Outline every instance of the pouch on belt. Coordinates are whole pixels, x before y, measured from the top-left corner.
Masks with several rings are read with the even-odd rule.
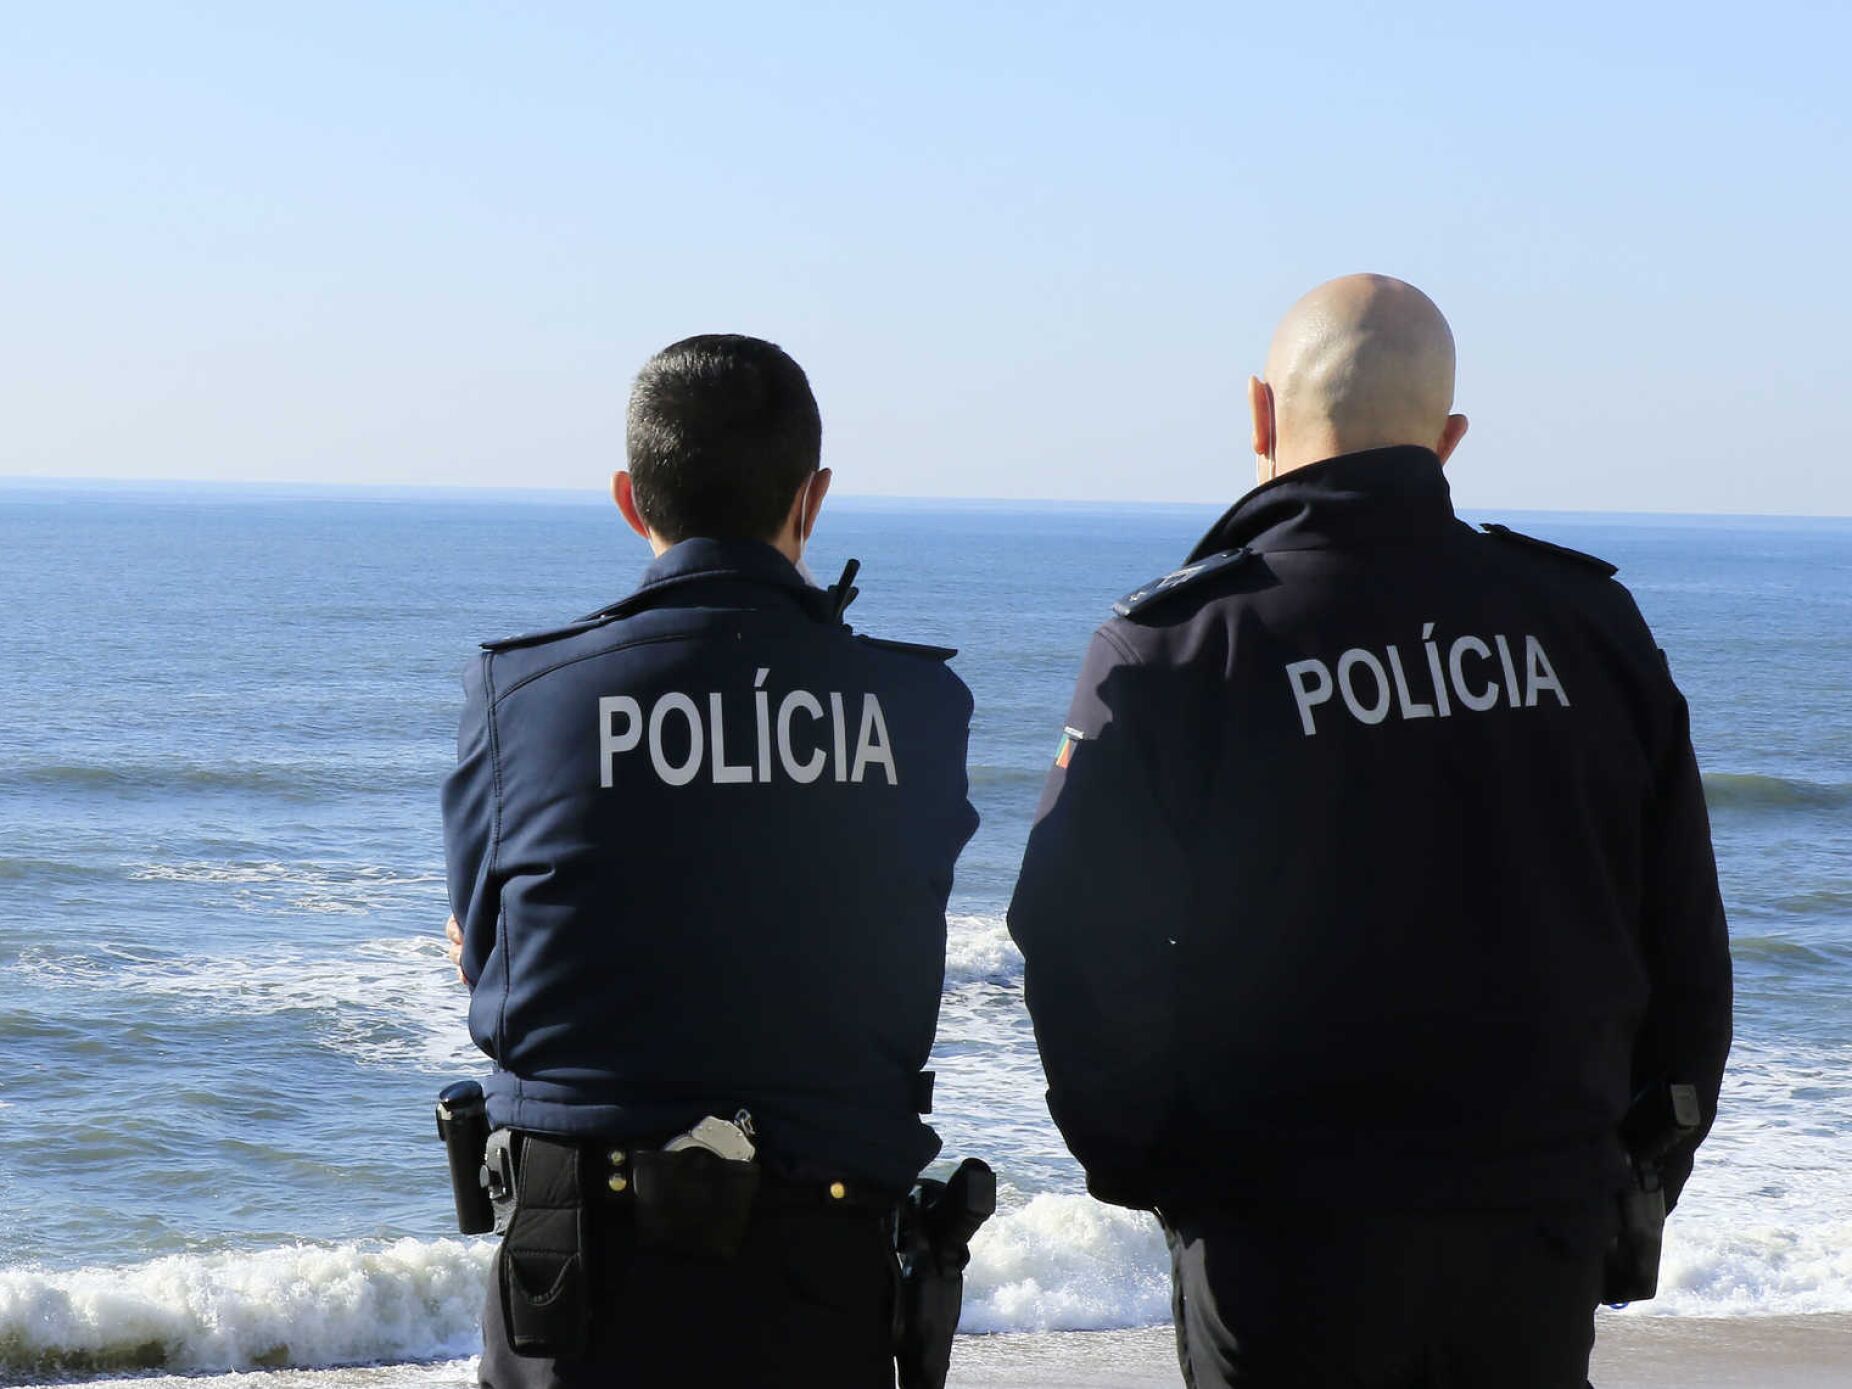
[[[763,1172],[756,1162],[725,1159],[700,1146],[677,1149],[642,1150],[632,1156],[637,1246],[722,1262],[734,1258],[745,1238]]]
[[[589,1229],[581,1167],[582,1148],[528,1134],[521,1140],[516,1168],[516,1205],[496,1260],[496,1275],[511,1349],[520,1356],[576,1359],[585,1353],[590,1334]]]

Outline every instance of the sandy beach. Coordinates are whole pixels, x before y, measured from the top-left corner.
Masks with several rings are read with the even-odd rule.
[[[1852,1382],[1852,1314],[1758,1318],[1603,1317],[1591,1380],[1597,1389],[1839,1389]],[[1181,1384],[1169,1327],[1124,1331],[973,1336],[962,1339],[953,1363],[951,1389],[1174,1389]],[[398,1389],[467,1389],[475,1383],[473,1359],[422,1365],[388,1365],[312,1371],[271,1371],[212,1376],[163,1377],[89,1381],[93,1389]]]
[[[1852,1381],[1852,1315],[1830,1315],[1754,1318],[1603,1318],[1590,1378],[1597,1389],[1710,1389],[1714,1385],[1755,1389],[1841,1389]],[[1035,1336],[1005,1335],[969,1339],[959,1347],[951,1383],[971,1389],[1016,1386],[1028,1389],[1139,1389],[1180,1386],[1169,1327],[1134,1331]]]

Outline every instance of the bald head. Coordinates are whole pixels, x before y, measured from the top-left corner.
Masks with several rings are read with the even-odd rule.
[[[1465,417],[1451,415],[1456,353],[1450,328],[1434,302],[1412,285],[1386,276],[1359,274],[1321,284],[1294,304],[1277,328],[1268,354],[1265,379],[1252,382],[1256,453],[1263,455],[1262,476],[1285,471],[1338,454],[1396,445],[1419,445],[1447,455],[1465,430]]]

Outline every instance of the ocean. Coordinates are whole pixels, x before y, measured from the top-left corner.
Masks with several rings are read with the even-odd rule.
[[[424,1362],[392,1383],[458,1383],[467,1373],[489,1244],[456,1237],[430,1106],[441,1085],[485,1068],[464,1031],[465,995],[445,964],[438,786],[453,758],[460,672],[476,641],[565,620],[627,593],[648,556],[606,502],[539,494],[457,494],[0,483],[0,598],[8,673],[0,722],[0,1382],[111,1373]],[[1620,564],[1691,702],[1739,969],[1737,1041],[1719,1123],[1671,1227],[1661,1298],[1618,1316],[1762,1316],[1852,1309],[1852,521],[1558,515],[1498,518]],[[937,1115],[947,1158],[985,1156],[1004,1180],[1003,1211],[980,1235],[967,1284],[966,1330],[1037,1332],[1150,1326],[1169,1317],[1163,1242],[1148,1218],[1092,1203],[1051,1125],[1003,910],[1086,639],[1116,596],[1178,563],[1216,508],[841,501],[827,508],[810,559],[826,583],[852,554],[865,565],[851,622],[878,635],[952,645],[977,702],[969,762],[982,828],[958,867],[939,1046]]]

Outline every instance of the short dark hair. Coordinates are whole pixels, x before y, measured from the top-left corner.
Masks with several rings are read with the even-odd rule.
[[[805,372],[788,354],[770,342],[744,335],[716,334],[685,338],[658,352],[640,369],[628,405],[626,447],[637,507],[650,527],[672,543],[692,537],[767,540],[779,533],[798,490],[820,466],[821,418]]]

